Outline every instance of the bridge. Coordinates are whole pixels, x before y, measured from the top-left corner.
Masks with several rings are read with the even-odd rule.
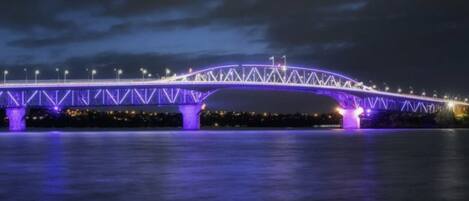
[[[336,73],[319,69],[288,66],[260,65],[256,64],[246,64],[242,65],[227,65],[208,68],[177,76],[173,76],[155,80],[146,79],[128,80],[69,80],[65,82],[49,81],[42,81],[31,83],[12,81],[0,85],[0,107],[5,108],[10,131],[20,131],[26,128],[25,118],[28,107],[46,107],[55,110],[73,107],[96,107],[154,105],[177,105],[183,117],[183,129],[200,129],[200,119],[199,115],[207,98],[218,91],[229,88],[244,89],[286,91],[296,91],[321,95],[333,98],[339,105],[338,112],[343,116],[342,127],[348,129],[360,129],[360,115],[365,112],[374,111],[391,111],[421,113],[435,113],[449,108],[469,106],[468,101],[458,101],[410,94],[396,93],[377,90],[349,77]]]

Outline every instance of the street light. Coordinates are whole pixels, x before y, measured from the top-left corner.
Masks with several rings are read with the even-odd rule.
[[[98,72],[94,69],[92,69],[91,74],[91,81],[95,80],[94,79],[94,77],[97,73]]]
[[[4,78],[4,83],[6,83],[6,79],[8,72],[8,70],[4,70],[3,75],[4,73],[4,77],[3,80]]]
[[[272,56],[268,58],[270,59],[269,60],[273,61],[272,62],[272,67],[275,67],[275,58],[276,57]]]
[[[24,70],[25,74],[25,83],[29,82],[28,81],[28,77],[27,68],[22,69]]]
[[[64,72],[64,84],[66,81],[67,75],[70,73],[68,72],[70,71],[66,70]]]
[[[284,61],[284,63],[282,67],[282,70],[285,71],[287,70],[287,59],[286,55],[283,55],[282,58]]]
[[[390,87],[386,86],[385,89],[385,91],[389,91],[390,89]]]
[[[402,93],[402,89],[400,88],[399,87],[397,91],[399,92],[397,93]]]
[[[55,69],[55,70],[57,73],[57,82],[61,81],[60,80],[60,71],[59,73],[60,69],[58,68]]]
[[[122,69],[118,69],[116,74],[116,78],[119,82],[120,79],[120,75],[124,72],[123,71]]]
[[[148,76],[151,80],[152,75],[150,72],[148,75]]]
[[[35,74],[34,72],[35,76],[35,82],[37,85],[37,78],[40,73],[40,71],[39,70],[35,70]]]
[[[168,68],[166,68],[165,71],[165,75],[168,76],[171,72],[172,71]]]
[[[146,79],[145,78],[146,73],[147,75],[147,70],[142,68],[140,70],[142,73],[142,80]]]

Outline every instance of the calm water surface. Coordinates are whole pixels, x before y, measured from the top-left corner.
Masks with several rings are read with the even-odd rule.
[[[190,132],[168,131],[76,132],[48,132],[0,133],[0,200],[78,200],[127,200],[131,201],[160,200],[362,200],[370,201],[399,200],[469,200],[469,130],[365,130],[352,132],[339,130],[279,131],[204,131]]]

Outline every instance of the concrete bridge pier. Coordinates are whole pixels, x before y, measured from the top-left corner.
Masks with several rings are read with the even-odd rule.
[[[181,105],[179,106],[179,110],[182,114],[183,124],[183,129],[186,130],[196,130],[200,129],[200,113],[202,109],[202,104],[195,104],[193,105]]]
[[[359,117],[363,112],[363,108],[359,107],[360,108],[352,108],[346,109],[338,108],[338,112],[342,115],[343,119],[342,120],[342,128],[345,129],[360,129],[360,117]]]
[[[8,107],[10,108],[6,108],[6,116],[8,117],[9,123],[9,130],[12,131],[22,131],[26,129],[26,122],[25,118],[26,114],[26,108],[24,107]]]

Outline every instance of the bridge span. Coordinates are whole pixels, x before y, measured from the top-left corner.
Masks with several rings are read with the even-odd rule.
[[[391,111],[421,113],[435,113],[452,107],[468,107],[469,103],[462,101],[457,101],[432,97],[390,92],[377,90],[349,77],[336,73],[319,69],[288,66],[280,66],[249,64],[242,65],[228,65],[208,68],[178,76],[172,76],[161,79],[111,80],[70,80],[62,82],[48,80],[31,83],[12,81],[0,85],[0,107],[5,108],[10,131],[20,131],[26,128],[25,117],[28,107],[45,107],[57,110],[67,107],[133,106],[140,105],[177,105],[183,117],[183,129],[200,129],[199,115],[206,100],[210,95],[227,88],[244,89],[286,91],[296,91],[332,97],[339,105],[338,111],[343,117],[342,128],[355,129],[360,128],[360,115],[366,111]]]

